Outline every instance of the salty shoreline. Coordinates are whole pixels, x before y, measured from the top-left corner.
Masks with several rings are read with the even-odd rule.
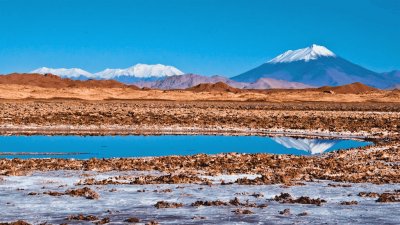
[[[156,170],[162,172],[174,174],[209,175],[232,174],[238,173],[263,175],[263,179],[255,181],[247,181],[262,184],[271,184],[282,183],[291,184],[297,182],[312,181],[318,179],[323,179],[335,181],[385,183],[400,183],[400,175],[398,171],[400,164],[399,148],[391,144],[384,145],[370,146],[343,151],[338,151],[317,155],[307,156],[260,154],[245,154],[231,153],[211,155],[202,154],[187,156],[168,156],[158,157],[98,159],[94,158],[88,160],[62,159],[49,158],[45,159],[0,159],[0,175],[13,176],[25,175],[37,171],[70,170],[97,171],[126,171],[130,170],[151,171]]]
[[[234,153],[211,155],[176,156],[80,160],[70,159],[0,159],[0,203],[6,210],[0,221],[9,224],[37,224],[48,223],[71,224],[128,224],[133,221],[142,224],[174,224],[178,223],[199,224],[230,224],[235,223],[250,224],[268,221],[278,224],[296,223],[327,224],[346,223],[360,224],[373,223],[394,223],[399,219],[397,215],[383,216],[383,212],[400,210],[400,191],[400,150],[396,142],[354,149],[332,152],[320,155],[306,156],[263,154],[238,154]],[[51,201],[51,207],[44,211],[36,206],[49,205]]]
[[[270,221],[277,224],[298,223],[320,224],[329,221],[333,223],[392,223],[399,220],[397,215],[386,216],[384,212],[399,210],[400,204],[400,146],[399,141],[400,105],[381,103],[318,103],[189,102],[135,101],[105,101],[93,102],[49,100],[0,101],[0,135],[79,135],[86,136],[119,135],[204,135],[287,136],[299,138],[318,138],[322,139],[343,138],[373,141],[375,145],[308,156],[230,153],[226,154],[127,158],[90,159],[86,160],[49,158],[39,159],[0,159],[0,205],[7,209],[0,222],[10,222],[21,220],[31,223],[104,224],[109,223],[124,224],[130,221],[149,224],[154,221],[164,224],[228,224],[237,223],[250,224]],[[44,211],[36,206],[49,206],[50,210]]]
[[[328,139],[332,138],[351,139],[361,140],[364,139],[377,139],[391,135],[368,133],[370,132],[332,132],[321,130],[275,129],[256,129],[230,128],[209,128],[187,127],[166,127],[150,126],[152,127],[123,126],[115,125],[106,127],[102,126],[74,126],[64,125],[48,126],[22,125],[18,126],[10,125],[0,125],[0,135],[6,136],[13,135],[47,135],[51,136],[62,135],[94,136],[145,135],[214,135],[237,136],[268,136],[272,137],[277,136],[284,136],[308,138],[315,138]]]
[[[284,163],[295,160],[299,165],[308,164],[313,172],[320,170],[313,165],[320,163],[331,170],[329,177],[333,179],[336,172],[338,177],[344,171],[338,171],[333,172],[329,161],[333,156],[348,160],[348,164],[356,164],[378,176],[382,175],[378,169],[374,170],[361,164],[370,161],[371,154],[376,158],[375,154],[387,154],[391,155],[398,150],[399,142],[400,105],[381,103],[297,103],[211,102],[179,102],[147,101],[107,101],[91,102],[54,100],[50,101],[10,101],[0,102],[4,107],[0,109],[0,135],[7,135],[190,135],[230,135],[287,136],[299,138],[319,138],[323,139],[342,138],[373,141],[376,145],[357,149],[335,152],[306,158],[288,155],[276,156],[267,154],[241,155],[236,155],[238,161],[249,158],[266,157],[265,165],[270,173],[272,168],[280,168],[280,172],[287,173],[293,165],[286,169],[279,166],[269,164],[274,157],[281,157],[279,163]],[[24,166],[34,161],[26,160],[16,160],[20,163],[7,165],[7,161],[2,160],[2,174],[16,174],[30,172]],[[122,164],[123,170],[132,169],[149,169],[141,167],[137,168],[131,165],[140,165],[148,159],[129,159],[133,164],[127,166],[123,159],[109,159],[102,163],[94,159],[100,168],[107,167],[111,161]],[[71,163],[78,169],[89,169],[82,165],[92,161],[71,161],[60,159],[53,159],[63,164],[63,166],[49,164],[50,168],[38,166],[38,170],[46,168],[57,169],[68,169]],[[176,157],[184,161],[192,160],[200,156],[174,156],[155,158],[150,158],[162,168],[166,167],[161,162],[175,163]],[[210,164],[206,161],[220,160],[225,163],[230,154],[224,155],[216,155],[202,156],[206,166]],[[376,168],[385,167],[389,168],[386,162],[378,158],[375,163]],[[192,173],[196,170],[204,171],[204,167],[181,167]],[[354,173],[353,168],[345,164],[335,165],[340,168],[347,168],[349,172]],[[252,166],[246,164],[234,169],[248,171]],[[211,170],[206,172],[213,174],[220,174],[224,171]],[[357,179],[358,182],[371,182],[371,178]],[[48,163],[44,158],[41,162],[38,158],[34,163]],[[303,176],[311,171],[302,171],[299,176]],[[321,174],[312,179],[322,179]],[[77,162],[81,162],[81,167],[73,164]],[[266,172],[260,169],[257,174]],[[344,176],[346,181],[352,178]],[[118,167],[110,167],[119,171]]]
[[[174,224],[178,223],[199,224],[230,224],[235,223],[250,224],[268,221],[278,224],[297,223],[326,224],[347,223],[359,224],[374,223],[395,223],[398,219],[398,215],[382,216],[383,212],[400,210],[400,176],[398,172],[400,164],[400,149],[386,146],[372,147],[327,153],[322,155],[305,157],[301,156],[262,154],[230,154],[131,158],[78,160],[70,159],[0,159],[0,204],[7,210],[3,214],[0,222],[25,221],[32,224],[52,223],[67,224],[104,224],[109,223],[128,224],[133,221],[145,224]],[[52,206],[44,210],[36,206],[48,205],[50,201]]]

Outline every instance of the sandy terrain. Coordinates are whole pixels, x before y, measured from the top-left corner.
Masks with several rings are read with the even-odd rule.
[[[380,91],[368,93],[354,94],[342,94],[338,93],[332,94],[321,91],[311,90],[296,90],[280,91],[276,90],[266,91],[246,91],[242,92],[212,91],[201,92],[186,90],[170,90],[166,91],[160,90],[137,90],[133,88],[88,88],[82,87],[76,88],[72,87],[56,88],[46,88],[34,86],[9,84],[0,84],[0,99],[47,99],[62,98],[71,99],[98,100],[118,99],[127,100],[163,100],[186,101],[202,101],[206,100],[227,101],[255,101],[278,102],[313,101],[351,102],[400,102],[400,91]]]

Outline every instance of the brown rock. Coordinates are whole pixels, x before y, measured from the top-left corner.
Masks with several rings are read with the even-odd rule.
[[[110,219],[107,217],[100,220],[101,221],[97,221],[93,224],[99,225],[104,224],[106,224],[110,222]]]
[[[247,209],[241,210],[243,209],[237,209],[231,212],[234,212],[236,214],[253,214],[253,212]]]
[[[398,193],[382,193],[376,201],[377,202],[385,203],[392,202],[400,202],[400,194]]]
[[[183,206],[183,204],[181,203],[176,203],[163,201],[159,201],[154,205],[157,209],[164,208],[178,208]]]
[[[136,217],[133,217],[126,219],[125,222],[134,223],[139,223],[140,221],[140,219]]]
[[[283,211],[279,211],[279,214],[284,215],[291,215],[291,213],[290,209],[284,209]]]
[[[379,197],[379,194],[374,192],[360,192],[358,195],[358,196],[363,197],[374,198]]]
[[[224,206],[228,205],[228,203],[218,200],[214,200],[216,201],[197,201],[191,204],[191,206],[197,207],[202,206]]]
[[[80,215],[69,215],[71,216],[67,217],[67,220],[71,220],[86,221],[94,221],[99,219],[95,216],[91,215],[86,215],[86,216],[82,214],[78,214]]]
[[[326,203],[326,200],[320,199],[321,198],[313,199],[307,196],[302,196],[296,199],[293,198],[290,194],[286,193],[282,193],[279,195],[274,197],[274,200],[279,202],[282,203],[288,203],[309,204],[313,204],[319,206],[321,206],[322,203]]]
[[[99,199],[99,194],[87,187],[83,187],[85,188],[77,189],[71,189],[66,191],[65,194],[76,197],[77,196],[81,196],[86,198],[87,199]]]
[[[339,204],[344,205],[358,205],[358,202],[356,201],[343,201]]]

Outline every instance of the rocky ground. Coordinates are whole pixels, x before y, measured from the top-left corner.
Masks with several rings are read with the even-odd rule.
[[[323,130],[327,132],[365,132],[376,135],[394,135],[400,131],[400,104],[394,103],[320,103],[316,102],[286,103],[251,102],[204,102],[172,101],[103,101],[55,100],[51,101],[45,100],[31,100],[27,101],[0,101],[0,132],[19,133],[31,130],[43,130],[36,133],[47,132],[54,133],[69,130],[81,131],[95,129],[98,134],[115,129],[117,133],[127,130],[131,132],[148,129],[152,130],[169,129],[177,131],[182,128],[189,127],[197,129],[223,130],[227,131],[232,130],[294,129],[303,130]]]

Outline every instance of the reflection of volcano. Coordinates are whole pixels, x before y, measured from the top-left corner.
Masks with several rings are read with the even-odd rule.
[[[273,137],[272,139],[276,142],[286,147],[287,148],[292,148],[309,152],[311,154],[320,154],[324,152],[333,146],[337,143],[341,141],[337,140],[333,140],[315,139],[299,139],[288,137]]]

